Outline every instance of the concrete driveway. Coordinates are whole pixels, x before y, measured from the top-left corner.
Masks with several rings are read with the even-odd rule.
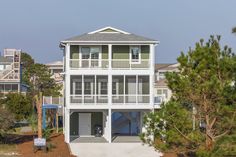
[[[73,154],[80,157],[159,157],[163,154],[162,153],[155,151],[154,148],[150,147],[146,145],[142,145],[142,143],[71,143],[70,146],[72,153]]]

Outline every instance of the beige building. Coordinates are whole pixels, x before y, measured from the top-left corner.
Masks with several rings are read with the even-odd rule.
[[[0,56],[0,93],[6,94],[10,92],[20,92],[21,90],[21,65],[20,67],[21,59],[21,50],[13,49],[4,49],[3,54],[4,55]]]
[[[52,76],[52,78],[57,82],[55,83],[63,84],[63,78],[62,74],[63,70],[63,62],[61,61],[54,61],[56,62],[47,63],[46,65],[48,68]]]
[[[55,62],[47,63],[46,65],[48,68],[50,72],[51,76],[51,78],[53,78],[57,84],[61,85],[62,87],[60,92],[62,96],[64,94],[63,90],[64,92],[63,76],[63,62],[61,61],[53,61]]]
[[[170,89],[168,88],[165,76],[166,73],[169,72],[178,71],[178,63],[173,63],[175,64],[156,64],[155,67],[155,80],[156,78],[154,90],[155,98],[155,103],[159,103],[163,101],[167,101],[170,100],[172,93]]]

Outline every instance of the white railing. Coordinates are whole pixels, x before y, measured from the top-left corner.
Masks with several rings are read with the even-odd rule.
[[[107,59],[70,59],[70,68],[73,69],[85,68],[100,69],[108,69],[109,67],[109,60]],[[129,59],[112,59],[111,62],[111,68],[114,69],[147,69],[151,66],[150,65],[149,59],[141,59],[140,62],[131,62],[131,60]]]
[[[154,100],[154,104],[160,105],[161,104],[164,102],[165,102],[166,98],[165,100],[165,95],[155,95]]]
[[[129,59],[112,59],[112,68],[115,69],[147,69],[151,66],[149,64],[149,59],[141,59],[140,62],[133,62]]]
[[[1,81],[4,80],[8,81],[13,80],[20,80],[20,74],[19,73],[15,73],[14,70],[9,71],[6,75],[4,75],[1,79],[0,77]]]
[[[107,104],[108,102],[108,95],[71,95],[70,98],[70,103],[75,104]]]
[[[50,104],[63,105],[63,99],[64,101],[63,97],[57,97],[47,96],[43,96],[43,104]]]
[[[112,104],[123,104],[121,105],[130,104],[149,104],[150,102],[150,95],[126,95],[122,94],[124,95],[112,95]],[[70,98],[70,103],[73,104],[77,104],[81,105],[88,104],[107,104],[108,102],[108,95],[71,95]]]
[[[13,67],[14,63],[10,63],[12,64],[6,67],[8,68],[2,70],[0,73],[0,78],[2,78],[8,74],[9,74],[9,71],[10,73],[13,69]]]
[[[11,51],[7,50],[9,51],[4,51],[4,56],[14,56],[15,52],[15,50],[9,50]]]

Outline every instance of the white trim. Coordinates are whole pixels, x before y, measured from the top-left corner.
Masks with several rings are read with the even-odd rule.
[[[109,33],[119,33],[126,34],[130,34],[130,33],[123,31],[119,29],[114,28],[114,27],[109,26],[107,27],[106,27],[96,30],[92,32],[87,33],[90,34],[101,33],[105,33],[101,31],[103,31],[107,29],[111,29],[117,32],[108,32]],[[107,33],[107,32],[106,32],[106,33]]]
[[[133,46],[129,46],[129,52],[130,64],[141,64],[141,46],[140,45],[136,45],[136,47],[134,44]],[[139,52],[138,56],[139,54],[138,62],[133,62],[132,58],[132,54],[131,49],[134,48],[137,47],[139,48]]]
[[[157,41],[77,41],[67,40],[69,41],[63,40],[65,41],[61,41],[61,43],[71,43],[69,44],[74,43],[99,43],[106,44],[113,43],[111,44],[115,43],[119,44],[123,43],[127,43],[128,45],[133,43],[138,44],[158,44],[161,42]]]

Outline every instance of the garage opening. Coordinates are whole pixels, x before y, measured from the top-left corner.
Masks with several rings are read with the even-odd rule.
[[[115,142],[141,142],[139,136],[141,129],[141,125],[140,120],[141,122],[141,116],[140,112],[114,112],[112,115],[112,141]]]

